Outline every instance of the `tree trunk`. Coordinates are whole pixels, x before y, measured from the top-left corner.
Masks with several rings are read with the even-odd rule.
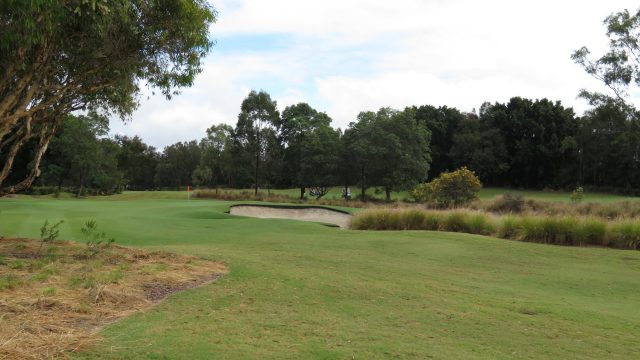
[[[364,165],[361,169],[361,199],[362,201],[366,201],[366,197],[365,190],[366,192],[365,181],[365,170]]]
[[[305,187],[300,187],[300,200],[303,200],[304,199],[305,191]]]
[[[256,155],[255,175],[255,188],[254,195],[257,196],[258,194],[258,174],[259,162],[260,154],[258,151]]]
[[[386,200],[389,201],[391,201],[391,189],[387,187],[385,187],[386,196]]]
[[[76,197],[79,198],[81,196],[84,186],[85,177],[84,174],[81,173],[80,178],[79,188]]]

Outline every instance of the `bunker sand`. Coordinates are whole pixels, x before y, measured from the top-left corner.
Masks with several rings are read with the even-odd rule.
[[[303,221],[326,223],[336,225],[344,229],[350,226],[352,215],[341,211],[320,207],[277,206],[257,205],[233,205],[230,209],[230,214],[235,215],[259,218],[266,218],[287,219]]]

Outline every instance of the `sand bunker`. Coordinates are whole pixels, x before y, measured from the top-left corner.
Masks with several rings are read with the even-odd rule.
[[[348,228],[350,224],[352,215],[341,211],[320,207],[269,206],[267,205],[233,205],[230,209],[230,214],[235,215],[246,216],[260,218],[270,218],[287,219],[325,223],[337,225],[341,228]]]

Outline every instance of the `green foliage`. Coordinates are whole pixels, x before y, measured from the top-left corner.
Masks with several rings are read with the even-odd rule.
[[[584,197],[584,189],[582,186],[578,186],[571,194],[571,196],[570,198],[572,203],[579,203],[583,201]]]
[[[343,175],[344,181],[359,179],[361,190],[361,199],[365,201],[365,193],[367,188],[373,185],[378,185],[384,188],[387,200],[391,200],[390,195],[392,191],[407,190],[426,178],[431,159],[429,150],[430,132],[416,120],[416,109],[408,108],[403,111],[399,111],[388,108],[382,108],[377,112],[363,112],[358,115],[358,121],[350,124],[342,139],[344,149],[342,161],[347,167]]]
[[[42,290],[42,294],[44,297],[48,297],[53,296],[57,293],[57,289],[54,287],[48,287]]]
[[[455,171],[442,173],[439,177],[428,183],[421,184],[415,187],[410,193],[417,201],[424,202],[429,202],[444,207],[457,206],[468,203],[478,198],[478,194],[482,186],[480,181],[474,173],[465,167],[463,167]]]
[[[5,289],[12,290],[24,285],[25,282],[20,278],[15,275],[11,274],[7,274],[5,275],[0,275],[0,291],[5,290]]]
[[[54,224],[49,225],[48,220],[45,220],[44,224],[40,229],[40,238],[42,242],[53,242],[58,238],[59,234],[59,227],[65,220],[61,220]]]
[[[49,225],[48,219],[46,220],[40,229],[40,245],[38,249],[37,256],[41,255],[43,245],[54,241],[58,238],[59,234],[59,228],[62,223],[64,223],[64,220],[60,220],[60,221],[54,224]]]
[[[603,55],[595,60],[589,58],[590,52],[587,47],[583,47],[573,52],[572,59],[589,74],[603,83],[612,91],[613,97],[604,94],[582,90],[580,94],[594,105],[612,102],[617,103],[629,110],[633,108],[632,104],[628,103],[628,86],[640,84],[640,69],[638,65],[640,58],[640,45],[638,32],[640,28],[640,11],[632,14],[627,9],[607,16],[604,22],[607,27],[606,35],[609,39],[609,50]]]
[[[86,247],[84,251],[81,255],[81,257],[88,258],[94,258],[110,246],[115,242],[115,238],[108,238],[105,232],[98,231],[97,224],[95,220],[90,220],[85,223],[85,225],[81,228],[81,232],[83,236],[85,241]]]
[[[0,74],[9,74],[0,78],[0,151],[5,157],[0,175],[0,193],[11,193],[27,189],[39,174],[40,161],[57,129],[69,113],[81,109],[98,110],[106,115],[114,114],[126,119],[137,106],[142,83],[151,88],[159,90],[168,98],[177,93],[179,88],[192,85],[196,75],[202,70],[202,60],[214,43],[209,37],[209,27],[215,20],[215,11],[207,2],[200,0],[145,1],[141,0],[105,1],[92,0],[46,1],[10,1],[0,2]],[[19,149],[32,138],[29,146],[34,146],[30,161],[20,162],[30,167],[22,170],[24,176],[15,179],[9,186],[6,178],[18,153],[9,149]]]

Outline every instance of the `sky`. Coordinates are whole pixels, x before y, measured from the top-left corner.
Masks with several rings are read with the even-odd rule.
[[[584,100],[576,97],[581,88],[607,91],[569,58],[572,52],[582,46],[588,46],[594,55],[601,54],[608,48],[603,21],[609,14],[625,9],[637,10],[638,2],[626,0],[539,0],[535,1],[491,0],[397,0],[393,1],[333,0],[214,0],[210,2],[218,12],[217,22],[211,26],[211,35],[217,44],[203,62],[203,71],[192,85],[170,101],[145,89],[140,99],[140,106],[128,122],[111,119],[111,134],[138,135],[146,142],[160,149],[175,142],[203,138],[207,127],[222,123],[235,125],[242,101],[252,89],[268,91],[281,112],[288,105],[305,102],[331,116],[335,128],[346,128],[361,111],[374,111],[382,107],[402,108],[412,105],[450,106],[468,112],[479,109],[483,102],[508,102],[511,97],[544,98],[560,101],[579,115],[589,107]]]

